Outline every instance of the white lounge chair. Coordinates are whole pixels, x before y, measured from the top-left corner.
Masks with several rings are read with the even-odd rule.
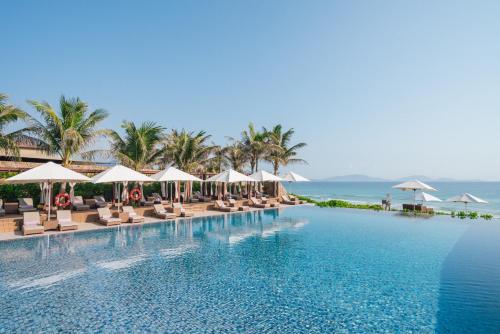
[[[226,212],[233,212],[237,210],[237,208],[233,207],[226,206],[224,202],[221,200],[216,200],[215,203],[215,209],[219,211]]]
[[[123,212],[128,214],[129,218],[129,223],[139,223],[144,222],[145,218],[144,217],[137,214],[132,206],[123,206],[122,208]]]
[[[19,205],[18,210],[19,213],[21,214],[25,212],[33,212],[37,211],[33,204],[33,199],[31,198],[18,198]]]
[[[165,219],[173,219],[177,217],[178,216],[174,213],[172,213],[168,212],[162,204],[154,204],[154,210],[155,214],[158,218]]]
[[[122,223],[121,222],[120,218],[118,218],[112,217],[112,215],[109,209],[110,208],[104,207],[106,208],[99,208],[97,209],[99,216],[99,222],[107,226],[119,225]]]
[[[82,196],[74,196],[73,203],[73,209],[77,211],[81,211],[90,210],[90,206],[85,204],[84,203]]]
[[[228,200],[230,208],[231,207],[233,207],[240,211],[248,211],[250,209],[249,206],[243,206],[245,205],[238,206],[236,200],[231,198],[231,199]]]
[[[61,231],[72,230],[76,230],[78,229],[78,225],[76,222],[72,221],[71,211],[69,210],[58,210],[57,213],[58,229]]]
[[[179,202],[175,202],[174,204],[173,202],[171,207],[167,209],[167,211],[176,214],[177,216],[184,217],[191,217],[195,214],[193,212],[188,210],[184,209],[181,203]]]
[[[44,233],[44,227],[41,223],[40,220],[40,216],[39,212],[35,211],[37,212],[24,212],[23,215],[23,225],[22,227],[23,235],[40,234]]]

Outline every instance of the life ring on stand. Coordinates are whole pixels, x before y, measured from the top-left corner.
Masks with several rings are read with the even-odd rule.
[[[70,199],[70,195],[67,193],[60,193],[55,196],[55,204],[57,207],[64,208],[70,205],[71,204]]]
[[[135,188],[131,190],[129,196],[130,200],[134,201],[138,201],[142,198],[142,194],[139,188]]]

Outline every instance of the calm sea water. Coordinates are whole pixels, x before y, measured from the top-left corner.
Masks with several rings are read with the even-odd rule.
[[[342,199],[354,202],[367,203],[375,203],[380,204],[382,199],[386,197],[386,194],[391,194],[393,203],[400,208],[402,203],[413,203],[413,192],[405,192],[391,188],[397,183],[391,182],[306,182],[302,183],[284,184],[288,191],[321,200],[336,199]],[[467,192],[472,194],[489,202],[488,204],[473,205],[473,204],[468,205],[468,209],[475,210],[482,212],[500,215],[500,182],[436,182],[428,183],[439,191],[436,192],[428,192],[444,201],[453,196]],[[465,205],[445,202],[429,202],[425,205],[445,211],[458,210],[463,210]]]
[[[273,210],[136,226],[126,226],[96,231],[54,235],[0,243],[0,333],[42,333],[63,332],[114,333],[119,332],[212,333],[494,333],[500,330],[500,224],[482,221],[474,224],[445,217],[428,219],[402,217],[392,213],[310,207],[295,207],[282,210]]]

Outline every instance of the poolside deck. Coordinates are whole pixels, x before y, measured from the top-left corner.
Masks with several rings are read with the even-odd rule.
[[[98,217],[97,210],[87,210],[89,211],[72,212],[73,221],[78,222],[78,230],[68,231],[47,230],[44,234],[40,234],[24,236],[20,229],[22,221],[22,216],[16,215],[5,216],[0,219],[0,241],[34,237],[38,237],[46,235],[87,231],[102,229],[114,228],[122,226],[133,225],[128,223],[124,223],[120,225],[110,226],[104,226],[98,222]],[[242,213],[238,211],[230,213],[216,210],[212,201],[205,203],[191,203],[183,205],[185,209],[193,212],[195,216],[188,218],[179,217],[169,221],[176,221],[193,218],[227,214]],[[163,222],[166,220],[155,217],[153,207],[139,207],[134,209],[138,214],[145,217],[144,223],[133,223],[137,225]],[[250,211],[268,210],[275,208],[262,209],[250,207]],[[247,200],[243,200],[236,203],[239,205],[247,205]],[[272,198],[269,203],[277,203],[277,198]],[[289,205],[280,204],[281,208],[289,207]],[[111,209],[112,212],[117,212],[117,209]]]

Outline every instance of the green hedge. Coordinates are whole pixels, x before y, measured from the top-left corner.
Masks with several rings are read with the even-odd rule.
[[[318,201],[317,201],[307,197],[298,195],[294,195],[299,199],[306,202],[313,204],[320,207],[348,208],[359,209],[374,210],[378,211],[383,210],[382,206],[377,204],[359,204],[341,200]]]

